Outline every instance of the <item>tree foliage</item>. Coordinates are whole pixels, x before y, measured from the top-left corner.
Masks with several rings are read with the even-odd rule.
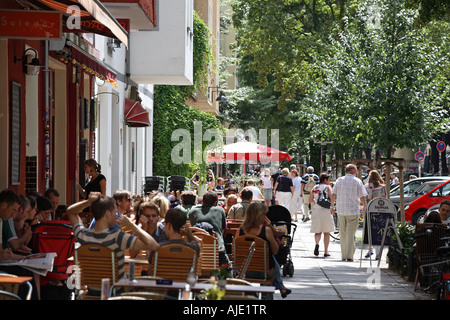
[[[250,70],[257,72],[257,81],[261,87],[267,86],[270,81],[269,77],[274,77],[274,90],[281,93],[278,102],[279,107],[283,107],[291,100],[296,100],[299,92],[304,95],[310,92],[310,83],[316,81],[318,75],[314,67],[316,55],[326,54],[330,34],[333,26],[341,21],[345,13],[351,6],[346,5],[347,0],[281,0],[277,1],[261,0],[236,0],[233,5],[234,14],[233,21],[237,36],[237,47],[241,57],[251,56]]]
[[[369,3],[362,1],[354,18],[347,18],[344,28],[337,39],[332,39],[331,54],[319,60],[317,65],[324,80],[315,83],[312,94],[308,97],[308,103],[315,116],[315,123],[322,123],[322,126],[311,126],[313,135],[337,142],[337,144],[362,148],[373,146],[389,154],[393,148],[414,147],[418,144],[432,138],[435,133],[448,130],[448,81],[442,72],[448,64],[448,44],[443,40],[443,46],[436,47],[434,43],[428,40],[426,30],[413,28],[414,22],[417,17],[417,11],[404,8],[404,0],[388,0]],[[376,4],[380,10],[379,25],[374,26],[369,7]]]

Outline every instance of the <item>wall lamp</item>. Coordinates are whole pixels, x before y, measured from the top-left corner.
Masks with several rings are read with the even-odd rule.
[[[208,87],[208,93],[210,89],[211,91],[211,96],[214,92],[219,93],[219,94],[215,100],[216,101],[220,103],[218,104],[227,104],[229,103],[223,91],[219,91],[220,87],[218,86],[214,86],[216,87]]]
[[[118,94],[111,92],[101,92],[99,93],[98,93],[92,96],[92,98],[94,98],[99,95],[104,94],[109,94],[117,97],[116,105],[117,104],[119,103],[120,96]]]
[[[25,50],[21,59],[14,55],[14,63],[17,63],[17,61],[22,61],[23,68],[23,72],[28,75],[38,75],[40,70],[39,68],[42,67],[38,58],[38,54],[36,50],[32,48],[29,48]],[[32,58],[31,62],[28,62],[27,53],[29,51],[33,51],[34,53],[34,58]]]

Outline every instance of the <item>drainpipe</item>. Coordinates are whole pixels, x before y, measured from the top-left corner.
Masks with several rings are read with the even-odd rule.
[[[49,72],[49,44],[49,40],[45,40],[45,53],[44,51],[45,57],[45,70],[44,68],[45,76],[45,92],[44,97],[45,101],[44,102],[46,111],[49,109],[49,79],[50,81]],[[45,180],[46,186],[46,190],[49,186],[49,177],[45,177],[46,181]],[[49,113],[45,112],[47,113],[45,117],[46,125],[49,120]],[[43,151],[46,152],[48,151]]]

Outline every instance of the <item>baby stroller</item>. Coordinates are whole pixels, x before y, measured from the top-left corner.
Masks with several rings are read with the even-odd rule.
[[[285,235],[277,239],[280,245],[279,250],[275,257],[277,261],[282,268],[282,272],[283,276],[290,275],[288,276],[292,277],[294,273],[294,266],[292,260],[291,253],[291,249],[293,240],[297,225],[291,222],[291,215],[288,209],[283,206],[279,205],[274,205],[269,207],[269,212],[268,210],[267,216],[273,225],[276,230],[284,233]]]
[[[32,249],[34,253],[47,253],[56,252],[52,272],[48,272],[45,276],[41,276],[41,296],[43,300],[53,300],[70,299],[70,291],[66,283],[71,273],[68,269],[70,264],[68,260],[74,253],[75,238],[69,221],[51,220],[33,226]]]

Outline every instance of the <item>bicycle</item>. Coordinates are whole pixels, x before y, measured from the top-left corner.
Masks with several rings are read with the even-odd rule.
[[[334,231],[330,233],[330,236],[335,240],[340,240],[340,236],[339,229],[337,221],[337,215],[336,213],[333,217],[335,229]]]

